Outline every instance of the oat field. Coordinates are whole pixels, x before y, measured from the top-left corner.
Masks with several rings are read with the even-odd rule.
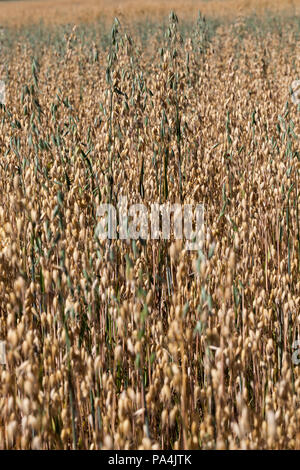
[[[5,25],[0,38],[0,77],[5,84],[5,102],[0,109],[0,339],[5,345],[5,359],[0,367],[0,449],[300,449],[300,192],[299,106],[292,82],[300,79],[299,43],[300,16],[294,13],[259,15],[241,13],[230,19],[199,15],[186,19],[172,12],[161,19],[127,21],[125,15],[110,21],[61,25],[23,25],[14,33]],[[97,233],[99,204],[117,204],[120,195],[149,207],[154,203],[197,203],[205,205],[205,240],[198,251],[187,251],[182,240],[119,239],[102,240]]]

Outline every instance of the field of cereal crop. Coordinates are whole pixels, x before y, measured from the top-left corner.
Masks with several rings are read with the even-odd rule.
[[[0,280],[0,449],[149,449],[300,449],[300,203],[299,199],[300,23],[299,2],[259,1],[153,2],[88,0],[84,2],[39,0],[24,2],[1,2],[0,80]],[[175,225],[155,238],[150,228],[145,236],[140,212],[150,213],[154,204],[203,207],[202,240],[194,251],[186,248],[188,220],[184,219],[184,237],[177,236]],[[115,226],[105,239],[104,232],[113,226],[100,208],[112,208]],[[121,196],[131,208],[125,215],[118,211]],[[162,212],[158,222],[163,224],[168,214]]]

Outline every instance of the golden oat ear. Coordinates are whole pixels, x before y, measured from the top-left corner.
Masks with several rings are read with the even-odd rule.
[[[0,80],[0,104],[1,104],[5,105],[6,103],[6,89],[5,82],[2,80]]]
[[[293,103],[297,105],[298,104],[300,103],[300,80],[294,80],[291,85],[292,93],[291,98]]]
[[[0,365],[5,365],[6,363],[6,350],[5,343],[4,341],[0,341]]]

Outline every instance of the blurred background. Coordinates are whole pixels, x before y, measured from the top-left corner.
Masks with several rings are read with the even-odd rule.
[[[43,22],[47,24],[56,24],[90,22],[97,20],[111,20],[114,16],[123,17],[128,21],[138,19],[142,20],[148,18],[152,19],[165,17],[173,8],[182,19],[196,17],[200,9],[204,15],[232,18],[241,14],[255,14],[260,15],[267,11],[275,13],[286,11],[290,14],[298,14],[300,10],[300,0],[184,0],[88,0],[53,0],[19,1],[0,1],[0,17],[2,26],[18,26]]]

